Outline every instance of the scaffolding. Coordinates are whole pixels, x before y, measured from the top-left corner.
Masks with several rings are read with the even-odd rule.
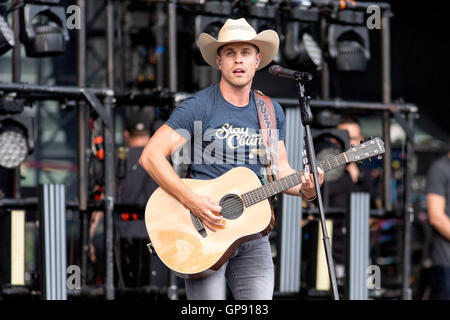
[[[129,101],[130,97],[117,95],[114,86],[115,67],[114,62],[114,0],[106,0],[106,42],[107,61],[106,66],[107,88],[86,88],[86,28],[82,27],[77,32],[77,86],[54,86],[34,85],[21,83],[21,53],[20,44],[13,47],[12,70],[12,83],[0,83],[0,94],[15,93],[32,101],[72,99],[77,101],[78,115],[78,199],[75,203],[65,202],[68,207],[78,210],[82,219],[83,229],[87,234],[88,212],[93,209],[88,205],[88,157],[86,151],[89,147],[88,135],[89,111],[94,110],[103,122],[105,155],[104,162],[104,178],[105,182],[104,199],[99,207],[105,212],[106,272],[104,291],[107,300],[115,299],[113,245],[113,214],[116,209],[115,170],[114,164],[115,156],[113,134],[114,124],[112,112],[117,101]],[[390,27],[391,12],[389,3],[356,3],[353,10],[366,10],[368,6],[375,4],[382,9],[381,28],[381,81],[382,95],[379,103],[336,100],[330,99],[330,71],[324,60],[321,75],[321,99],[311,99],[311,109],[360,110],[382,113],[383,137],[386,151],[383,160],[384,211],[389,213],[393,210],[390,197],[391,192],[391,163],[392,159],[390,139],[390,119],[395,118],[406,132],[405,174],[403,211],[402,282],[402,298],[407,300],[413,298],[410,286],[411,262],[411,225],[413,218],[411,179],[413,174],[412,159],[414,152],[414,123],[419,109],[413,104],[391,102]],[[162,64],[168,63],[168,95],[151,94],[133,97],[133,102],[147,104],[150,100],[168,103],[174,106],[187,95],[183,92],[178,92],[177,83],[177,7],[182,1],[170,0],[159,7],[167,11],[168,49],[167,61],[157,62]],[[20,176],[16,174],[14,198],[0,199],[0,208],[38,208],[38,199],[21,198],[19,184]],[[87,270],[87,251],[86,234],[82,238],[81,270]],[[286,108],[297,107],[299,101],[282,97],[272,97]],[[20,43],[19,36],[19,16],[16,10],[13,17],[13,27],[16,43]],[[76,4],[80,7],[82,26],[86,25],[86,0],[77,0]],[[171,298],[177,298],[175,280],[171,278]],[[322,18],[320,24],[322,35],[326,32],[326,21]],[[334,6],[340,1],[325,1],[323,5]]]

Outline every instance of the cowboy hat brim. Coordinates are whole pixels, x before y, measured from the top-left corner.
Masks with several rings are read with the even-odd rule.
[[[198,46],[204,60],[215,69],[219,69],[216,60],[218,48],[226,44],[232,43],[243,42],[252,44],[258,47],[261,54],[261,60],[256,70],[262,69],[270,63],[277,54],[279,46],[279,38],[277,33],[272,30],[266,30],[261,32],[251,39],[235,39],[228,41],[219,41],[207,33],[201,33],[198,40]]]

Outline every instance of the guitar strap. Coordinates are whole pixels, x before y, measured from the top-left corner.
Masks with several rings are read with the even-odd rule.
[[[278,132],[276,122],[276,117],[274,107],[271,99],[258,90],[254,90],[255,102],[257,108],[263,141],[265,148],[265,163],[267,178],[269,182],[276,181],[278,170]]]

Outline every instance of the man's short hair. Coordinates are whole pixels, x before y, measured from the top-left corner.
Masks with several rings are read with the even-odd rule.
[[[360,127],[361,127],[360,120],[359,122],[358,118],[352,115],[348,114],[343,114],[341,116],[339,124],[356,124]]]

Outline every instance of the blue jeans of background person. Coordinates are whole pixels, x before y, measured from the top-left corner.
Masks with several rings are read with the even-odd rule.
[[[432,299],[441,300],[450,300],[450,267],[437,266],[433,266],[430,271],[431,282],[432,294]]]
[[[186,293],[189,300],[226,300],[226,287],[225,278],[235,300],[268,300],[272,299],[274,287],[274,269],[269,239],[267,235],[259,239],[253,240],[245,243],[240,246],[220,269],[209,276],[205,278],[195,280],[189,279],[185,279]]]

